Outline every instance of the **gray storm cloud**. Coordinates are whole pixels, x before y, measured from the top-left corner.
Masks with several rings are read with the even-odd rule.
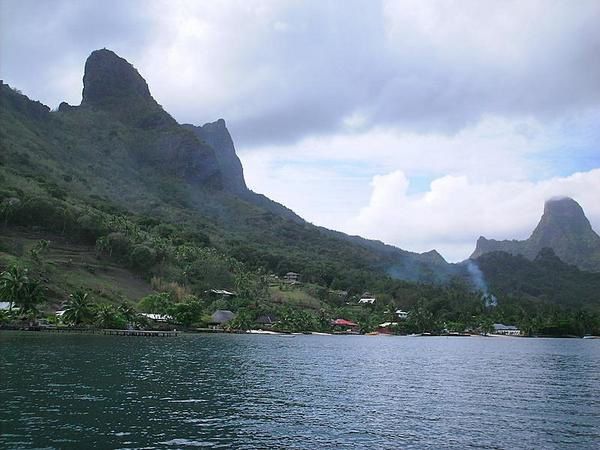
[[[230,2],[50,1],[46,2],[1,0],[0,68],[5,81],[54,107],[62,100],[77,102],[81,87],[76,81],[80,79],[84,59],[94,48],[110,47],[132,61],[149,80],[154,96],[182,122],[199,123],[223,115],[243,146],[290,143],[308,136],[342,131],[349,117],[360,115],[362,127],[383,125],[426,132],[454,132],[488,114],[550,117],[574,109],[597,105],[600,98],[600,59],[596,57],[600,41],[600,2],[580,1],[575,9],[570,2],[511,2],[511,18],[506,20],[506,2],[475,2],[445,3],[352,1],[348,2]]]

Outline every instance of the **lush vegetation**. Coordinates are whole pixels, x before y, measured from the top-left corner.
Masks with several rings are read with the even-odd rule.
[[[521,256],[517,256],[502,252],[494,252],[485,254],[477,259],[477,263],[488,281],[493,291],[502,298],[516,297],[532,301],[544,302],[557,304],[564,307],[577,309],[585,306],[596,309],[600,306],[600,274],[582,271],[576,267],[565,263],[556,256],[552,249],[544,248],[533,261]]]
[[[191,327],[207,325],[211,312],[225,308],[238,314],[228,326],[234,329],[251,328],[262,314],[277,317],[280,329],[287,331],[330,331],[330,319],[343,318],[358,322],[363,332],[373,331],[383,322],[396,322],[395,331],[401,333],[475,330],[486,332],[493,322],[516,323],[529,333],[566,334],[598,333],[598,276],[538,260],[529,265],[519,260],[523,278],[515,284],[513,259],[503,267],[482,257],[479,262],[500,300],[497,308],[485,309],[479,292],[473,292],[462,271],[444,263],[434,253],[420,257],[376,243],[345,236],[308,224],[269,200],[253,195],[238,196],[190,180],[177,164],[165,168],[155,159],[158,142],[168,146],[190,136],[161,124],[144,126],[105,110],[65,107],[53,112],[1,84],[0,111],[0,241],[1,298],[16,304],[15,312],[3,313],[3,320],[33,320],[63,307],[66,324],[107,327],[146,326],[137,311],[169,316],[174,324]],[[282,275],[289,271],[301,272],[303,284],[297,287],[270,283],[269,275]],[[366,289],[377,296],[376,305],[356,305],[357,299]],[[229,289],[238,295],[228,298],[211,296],[210,289]],[[429,283],[399,281],[388,274],[408,274]],[[72,255],[75,248],[93,249],[80,264]],[[407,321],[397,321],[394,311],[399,308],[410,311]],[[102,278],[111,270],[121,278]],[[118,293],[109,286],[124,285]]]

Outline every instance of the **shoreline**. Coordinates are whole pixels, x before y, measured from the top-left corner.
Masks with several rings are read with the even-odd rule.
[[[133,337],[176,337],[186,335],[215,334],[242,335],[261,335],[285,337],[308,336],[353,336],[376,337],[409,337],[413,338],[424,337],[440,337],[447,338],[464,337],[497,338],[558,339],[580,339],[593,340],[600,339],[600,336],[587,335],[583,336],[566,335],[562,336],[541,335],[535,336],[482,335],[470,334],[442,334],[438,335],[430,334],[414,335],[374,334],[354,334],[311,332],[293,333],[257,330],[237,331],[228,331],[220,329],[212,329],[208,328],[196,329],[147,330],[132,330],[110,329],[57,327],[53,328],[47,327],[0,327],[0,332],[14,332],[62,334],[99,335]]]

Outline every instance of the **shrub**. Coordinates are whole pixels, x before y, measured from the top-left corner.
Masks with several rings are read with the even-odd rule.
[[[143,244],[135,245],[133,249],[130,254],[130,262],[133,267],[137,269],[143,270],[147,270],[155,264],[156,260],[156,252],[151,248]]]

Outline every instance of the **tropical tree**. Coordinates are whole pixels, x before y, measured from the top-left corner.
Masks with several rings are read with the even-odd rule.
[[[11,214],[13,214],[16,209],[20,206],[21,202],[18,198],[12,197],[3,200],[0,204],[0,212],[4,217],[4,228],[8,227],[8,221]]]
[[[424,306],[424,299],[421,299],[418,303],[415,308],[410,311],[408,317],[409,323],[419,332],[425,332],[433,330],[435,326],[435,322],[434,317],[432,313],[429,309]]]
[[[484,336],[485,335],[486,335],[493,332],[494,331],[494,327],[492,319],[488,317],[483,317],[480,322],[480,326],[479,324],[480,329]]]
[[[39,240],[33,248],[31,248],[30,253],[32,257],[35,261],[39,263],[40,261],[40,254],[47,252],[49,247],[50,242],[46,240],[42,239],[43,240]]]
[[[282,330],[293,332],[312,331],[318,329],[317,318],[312,314],[305,311],[294,309],[287,307],[281,311],[279,325]]]
[[[23,288],[28,279],[26,270],[16,265],[12,265],[5,271],[0,274],[0,295],[9,302],[9,311],[12,311],[13,304],[19,301],[22,294]]]
[[[43,288],[39,281],[28,279],[24,285],[18,302],[21,314],[29,314],[30,316],[34,316],[38,313],[37,305],[43,301],[44,297]]]
[[[203,311],[201,302],[195,296],[190,296],[182,302],[173,304],[168,310],[169,314],[174,318],[176,322],[180,323],[185,326],[189,326],[200,319]]]
[[[246,330],[251,329],[254,322],[252,315],[249,311],[245,310],[240,310],[237,316],[227,323],[227,328],[233,330]]]
[[[82,291],[78,291],[70,295],[69,301],[65,307],[63,316],[63,320],[67,323],[75,325],[89,323],[94,316],[94,306],[91,302],[88,293]]]
[[[101,328],[119,328],[124,325],[124,320],[117,309],[113,305],[105,304],[97,306],[94,312],[94,321],[97,326]]]
[[[4,310],[0,310],[0,325],[2,324],[9,323],[12,319],[12,313],[8,311]]]
[[[159,314],[163,315],[168,314],[170,308],[172,304],[171,294],[167,292],[163,292],[161,293],[157,293],[151,294],[141,299],[138,305],[139,309],[142,311],[155,314]]]
[[[128,323],[134,324],[138,322],[139,316],[137,312],[130,304],[126,303],[122,303],[117,309],[119,314],[121,315],[124,320]]]

